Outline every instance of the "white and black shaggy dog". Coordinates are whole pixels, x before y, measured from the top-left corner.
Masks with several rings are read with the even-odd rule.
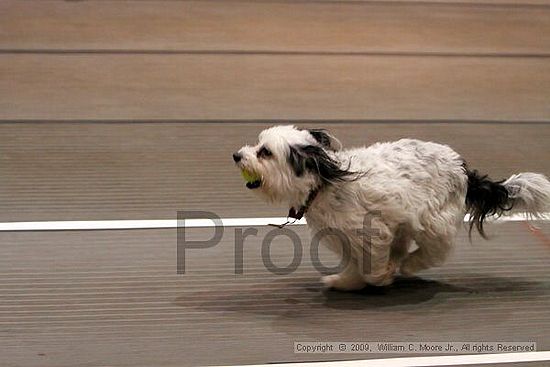
[[[406,276],[443,263],[452,248],[454,239],[466,213],[470,213],[470,232],[474,225],[483,236],[483,224],[486,216],[507,214],[514,210],[522,211],[537,217],[550,209],[550,183],[544,175],[535,173],[518,173],[503,181],[495,182],[467,167],[461,156],[446,145],[410,139],[381,143],[354,149],[343,149],[338,140],[324,130],[299,128],[292,126],[276,126],[260,132],[258,145],[243,147],[232,156],[247,181],[247,187],[261,193],[268,201],[289,203],[289,217],[296,218],[306,217],[308,225],[315,231],[334,228],[339,235],[324,236],[326,246],[342,256],[346,253],[350,258],[341,273],[323,277],[322,282],[328,287],[343,290],[361,289],[366,285],[389,285],[398,272]],[[368,217],[376,234],[368,237],[361,233]],[[416,242],[416,249],[411,251],[412,241]]]

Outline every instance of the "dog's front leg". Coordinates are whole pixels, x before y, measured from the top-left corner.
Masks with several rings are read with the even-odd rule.
[[[376,231],[365,236],[360,236],[356,239],[357,247],[360,248],[361,255],[357,257],[358,261],[358,268],[364,281],[369,284],[377,286],[384,286],[392,283],[397,269],[397,264],[390,259],[391,245],[394,238],[394,232],[382,221],[378,220],[376,224]]]
[[[324,286],[328,288],[346,291],[358,290],[364,288],[366,284],[358,269],[356,260],[350,258],[344,270],[340,273],[321,277],[321,280]]]
[[[344,291],[349,291],[358,290],[364,288],[366,284],[359,270],[356,255],[353,250],[348,236],[342,232],[336,232],[340,235],[324,237],[323,244],[338,255],[342,260],[343,269],[340,273],[321,277],[321,281],[324,287]]]

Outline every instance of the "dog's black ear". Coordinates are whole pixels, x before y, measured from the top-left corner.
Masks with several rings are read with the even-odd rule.
[[[305,146],[291,146],[288,161],[294,172],[298,177],[303,175],[306,171],[318,175],[321,181],[325,184],[346,181],[351,181],[358,178],[360,175],[347,169],[342,169],[336,160],[330,157],[322,147],[313,145],[309,145]]]
[[[296,176],[300,177],[304,174],[306,167],[306,158],[303,154],[298,147],[290,146],[289,156],[288,158],[288,162],[290,166],[293,170]]]
[[[309,132],[318,143],[326,149],[336,151],[341,149],[342,145],[339,140],[329,133],[324,129],[307,129]]]

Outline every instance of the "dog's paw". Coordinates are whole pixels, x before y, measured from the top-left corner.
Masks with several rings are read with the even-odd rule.
[[[377,286],[386,286],[392,284],[397,270],[397,264],[390,262],[387,267],[386,271],[381,274],[369,275],[365,276],[365,281],[369,284]]]
[[[323,276],[321,279],[322,285],[323,283],[324,288],[330,289],[334,289],[344,291],[348,291],[359,290],[365,287],[365,282],[361,279],[354,279],[346,278],[339,274],[332,274],[334,275]]]
[[[418,259],[414,257],[409,257],[402,263],[399,269],[400,274],[404,277],[414,277],[418,271],[422,269],[423,267],[421,262],[417,261]]]
[[[406,278],[410,278],[414,277],[416,272],[414,270],[409,267],[405,266],[401,266],[399,270],[400,275]]]

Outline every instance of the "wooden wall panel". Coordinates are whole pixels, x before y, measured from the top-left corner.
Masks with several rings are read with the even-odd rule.
[[[387,119],[422,120],[444,119],[528,121],[550,121],[550,63],[545,58],[399,57],[294,56],[214,55],[120,55],[106,57],[101,55],[1,55],[0,63],[0,120],[30,119],[46,120],[97,119],[221,119]]]
[[[286,216],[289,208],[267,205],[245,187],[239,172],[233,165],[231,153],[247,143],[255,143],[259,131],[271,125],[266,123],[177,124],[147,123],[133,124],[35,123],[29,124],[0,124],[0,221],[136,219],[165,219],[176,218],[176,210],[210,210],[222,217]],[[504,178],[516,172],[527,171],[541,172],[550,176],[550,125],[530,124],[519,125],[483,124],[362,123],[352,124],[320,123],[304,123],[302,126],[329,128],[348,147],[409,137],[435,141],[449,144],[467,160],[471,166],[489,174],[496,179]]]
[[[46,0],[32,1],[3,0],[0,4],[0,48],[10,50],[98,50],[201,51],[297,52],[414,53],[550,54],[550,7],[527,6],[536,3],[550,5],[550,1],[513,1],[514,6],[483,6],[479,1],[465,2],[363,1],[328,2],[310,1],[244,1],[50,1]],[[503,1],[484,1],[493,5]]]

